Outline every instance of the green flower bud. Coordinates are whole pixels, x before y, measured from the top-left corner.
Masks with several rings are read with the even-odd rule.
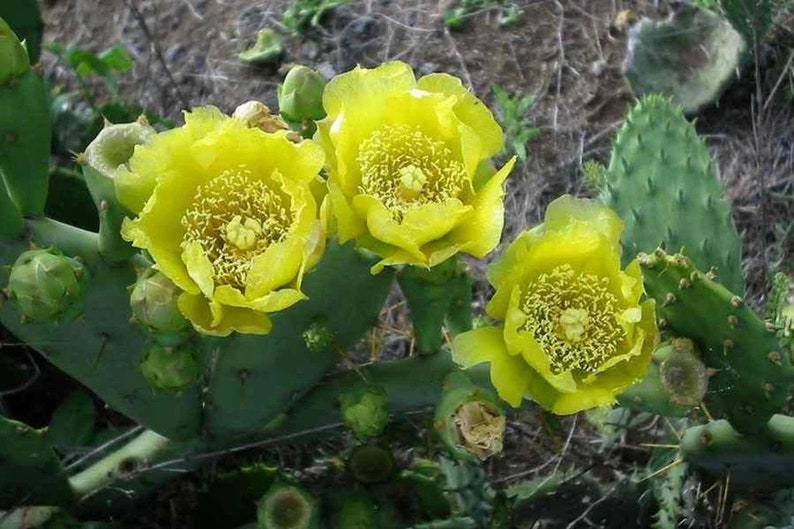
[[[272,486],[257,504],[257,529],[314,529],[319,528],[319,511],[316,500],[307,492],[298,486],[280,483]]]
[[[326,81],[319,73],[305,66],[299,65],[292,68],[287,74],[282,85],[278,89],[278,102],[280,114],[288,121],[298,123],[305,121],[318,120],[324,118],[326,113],[322,103],[322,96]]]
[[[153,387],[164,390],[177,392],[185,389],[195,383],[200,373],[200,368],[196,358],[196,352],[192,345],[186,343],[176,347],[165,347],[153,341],[146,345],[144,359],[140,367],[144,376]]]
[[[348,461],[348,468],[353,478],[362,483],[367,484],[371,484],[383,482],[387,480],[394,474],[396,467],[396,463],[391,450],[375,444],[366,444],[355,447],[352,452]]]
[[[22,76],[30,69],[29,57],[25,48],[19,40],[17,36],[6,22],[0,17],[0,84],[4,84],[11,79]]]
[[[26,251],[21,254],[13,266],[9,278],[8,290],[9,298],[16,303],[23,315],[33,320],[47,320],[52,321],[67,317],[76,317],[80,312],[86,274],[85,269],[79,261],[65,256],[55,248]]]
[[[435,427],[443,441],[453,455],[465,459],[477,458],[483,460],[502,451],[504,434],[506,423],[504,412],[500,406],[498,397],[491,392],[474,385],[459,371],[449,376],[445,382],[444,392],[436,411]]]
[[[177,307],[177,298],[180,292],[170,279],[160,272],[152,269],[147,269],[138,279],[133,288],[130,298],[132,313],[138,321],[156,331],[167,332],[177,332],[187,328],[187,321]]]
[[[346,393],[340,396],[342,415],[345,423],[358,437],[363,438],[375,437],[382,433],[389,420],[388,397],[385,391],[380,387],[370,385],[361,390]]]

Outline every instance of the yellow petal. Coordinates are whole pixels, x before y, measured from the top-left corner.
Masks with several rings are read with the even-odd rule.
[[[548,205],[543,223],[547,230],[568,229],[573,224],[582,223],[586,224],[588,229],[602,234],[614,245],[618,245],[623,228],[623,223],[615,212],[596,199],[588,199],[576,198],[569,195],[563,195]]]
[[[459,226],[450,233],[450,240],[455,242],[463,250],[477,258],[483,258],[497,246],[501,238],[504,221],[503,184],[513,167],[516,160],[514,156],[493,176],[477,194],[473,206],[472,214]]]
[[[182,255],[182,259],[189,275],[205,296],[211,299],[214,292],[214,280],[215,274],[213,265],[209,259],[198,241],[192,241],[185,245]]]
[[[304,241],[294,236],[281,242],[270,245],[263,254],[258,255],[254,258],[247,276],[246,297],[252,299],[261,297],[295,280],[303,262],[303,251]]]
[[[500,152],[503,146],[504,140],[502,131],[489,109],[477,97],[464,87],[460,79],[443,73],[433,73],[420,78],[418,82],[419,88],[431,92],[435,92],[457,96],[457,102],[453,108],[453,112],[457,115],[460,120],[478,134],[483,150],[482,157],[487,158]]]
[[[426,259],[421,250],[419,244],[408,231],[402,228],[389,211],[379,200],[374,197],[366,195],[356,195],[352,202],[353,209],[359,217],[366,219],[368,231],[374,238],[385,243],[398,247],[422,261]]]
[[[329,198],[331,206],[331,211],[336,220],[337,228],[337,232],[340,243],[344,243],[361,235],[366,232],[366,222],[360,217],[355,212],[342,192],[341,188],[337,185],[329,183]]]
[[[178,299],[178,307],[183,314],[192,324],[197,331],[203,334],[218,336],[227,336],[233,332],[253,334],[268,334],[273,327],[270,318],[264,313],[245,308],[230,307],[213,304],[201,295],[195,296],[184,292]]]

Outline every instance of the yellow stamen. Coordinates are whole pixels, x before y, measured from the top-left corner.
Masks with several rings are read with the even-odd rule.
[[[554,267],[551,272],[542,274],[528,286],[520,307],[526,315],[525,330],[529,331],[548,358],[552,372],[557,373],[574,370],[586,373],[596,373],[602,364],[617,353],[618,346],[625,336],[625,332],[617,317],[620,313],[617,298],[608,290],[609,278],[583,273],[576,273],[570,265]]]
[[[247,170],[241,169],[237,171],[227,171],[198,188],[192,204],[180,220],[185,231],[183,244],[198,240],[213,265],[216,286],[229,285],[244,290],[248,271],[254,258],[264,252],[272,243],[283,241],[293,223],[294,214],[290,197],[272,184],[253,176]]]
[[[452,198],[464,199],[466,194],[473,193],[465,168],[443,142],[435,139],[418,129],[403,125],[385,125],[374,132],[361,143],[357,158],[361,174],[360,192],[378,198],[390,211],[395,219],[399,221],[409,209],[425,203],[441,203]]]

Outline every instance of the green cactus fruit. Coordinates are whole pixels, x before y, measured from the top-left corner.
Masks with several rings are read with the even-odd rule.
[[[271,29],[267,28],[258,32],[256,43],[249,49],[238,54],[238,58],[244,62],[251,64],[272,64],[278,62],[284,52],[284,48],[281,36]]]
[[[681,406],[696,406],[701,402],[706,392],[708,383],[707,371],[698,354],[692,341],[685,338],[679,338],[671,341],[671,347],[666,357],[662,359],[660,367],[660,378],[670,397],[671,403]]]
[[[30,63],[27,52],[9,25],[0,17],[0,60],[0,84],[4,84],[13,78],[19,78],[30,69]]]
[[[258,503],[257,514],[257,529],[320,529],[318,502],[306,491],[295,485],[280,483],[271,487]]]
[[[179,333],[187,328],[188,323],[177,307],[177,298],[180,291],[167,276],[149,267],[140,275],[133,288],[130,297],[130,303],[133,315],[137,321],[158,333]]]
[[[340,510],[339,517],[336,527],[339,529],[378,529],[376,508],[370,497],[362,494],[354,494],[345,499]]]
[[[692,341],[684,338],[678,338],[663,343],[653,352],[651,364],[642,381],[629,388],[619,396],[619,404],[626,408],[648,412],[666,416],[684,416],[690,413],[693,407],[700,404],[705,394],[708,382],[707,369],[701,360]]]
[[[39,74],[29,66],[25,51],[8,25],[3,22],[0,26],[0,92],[0,183],[0,192],[5,192],[16,207],[23,215],[38,216],[43,214],[48,186],[51,125],[48,98],[48,89]],[[3,198],[0,202],[0,207],[5,207]]]
[[[354,479],[359,482],[368,485],[385,482],[394,475],[396,468],[396,463],[392,451],[382,446],[372,443],[357,446],[352,450],[347,463],[347,468]]]
[[[737,296],[696,269],[688,258],[681,255],[668,255],[660,250],[651,255],[641,254],[639,258],[647,294],[656,299],[661,328],[692,339],[701,351],[704,364],[713,371],[705,398],[706,407],[715,417],[727,417],[735,429],[746,434],[760,431],[772,415],[782,408],[794,383],[794,369],[788,354],[782,354],[773,327],[762,320]]]
[[[506,421],[504,412],[499,403],[499,398],[490,391],[474,385],[469,380],[462,372],[454,372],[446,378],[441,400],[436,410],[435,428],[444,443],[452,454],[458,458],[483,460],[502,451]]]
[[[746,46],[743,38],[731,25],[718,14],[694,5],[685,4],[675,9],[669,20],[663,21],[642,20],[631,29],[629,34],[625,76],[637,97],[653,93],[669,95],[675,104],[682,106],[687,113],[694,112],[704,105],[715,101],[727,85],[736,77]]]
[[[121,224],[128,214],[117,199],[114,182],[117,173],[128,169],[128,163],[134,152],[136,146],[147,143],[156,133],[143,116],[136,122],[121,124],[107,124],[87,147],[84,155],[77,159],[83,163],[83,176],[90,192],[99,216],[99,251],[108,261],[117,262],[125,260],[136,252],[128,242],[123,240],[120,234]]]
[[[749,486],[771,490],[794,486],[794,418],[778,414],[773,416],[759,435],[742,435],[734,429],[727,420],[719,420],[687,429],[680,442],[680,453],[685,461],[711,475],[722,476],[730,475],[731,486],[740,488]]]
[[[378,386],[369,385],[341,394],[340,401],[343,419],[348,428],[358,437],[364,439],[377,436],[382,433],[389,421],[388,396],[383,388]]]
[[[319,120],[325,117],[326,113],[322,103],[322,96],[326,81],[318,72],[302,65],[297,65],[290,70],[285,77],[283,84],[278,87],[278,106],[280,114],[288,121],[295,123],[300,123],[306,121]]]
[[[653,95],[643,98],[627,117],[615,140],[601,199],[618,213],[625,225],[623,236],[624,264],[632,260],[641,252],[651,253],[660,245],[672,252],[682,251],[702,270],[717,269],[721,283],[738,295],[743,295],[745,286],[741,268],[741,242],[732,220],[730,205],[723,197],[725,189],[718,179],[706,145],[698,136],[693,125],[685,119],[680,109],[671,105],[665,97]]]
[[[86,270],[79,261],[65,256],[55,248],[30,250],[21,254],[13,266],[9,277],[8,290],[9,297],[19,308],[23,315],[32,320],[51,321],[79,316],[86,280]]]
[[[140,366],[141,372],[153,387],[167,391],[178,392],[188,388],[196,382],[200,374],[200,366],[197,360],[197,354],[195,348],[190,343],[184,343],[176,347],[165,347],[154,341],[146,345],[143,361]]]

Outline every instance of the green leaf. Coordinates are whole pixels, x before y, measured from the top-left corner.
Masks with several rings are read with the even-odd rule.
[[[69,396],[53,413],[47,433],[48,440],[57,448],[63,452],[85,445],[89,442],[94,432],[96,423],[96,410],[93,400],[86,390],[78,389],[70,394]]]
[[[116,45],[106,50],[100,54],[99,59],[109,68],[120,73],[124,73],[128,71],[133,67],[134,63],[132,56],[122,45]]]

